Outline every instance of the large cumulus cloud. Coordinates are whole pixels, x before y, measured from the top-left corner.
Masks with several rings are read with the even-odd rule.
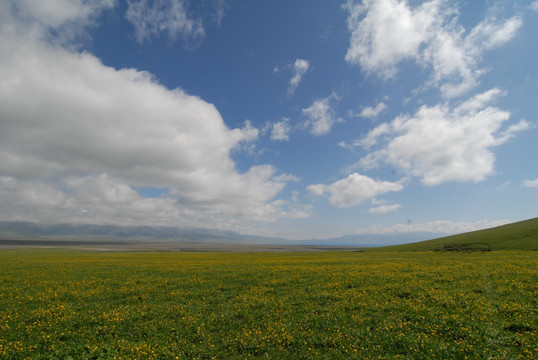
[[[199,226],[219,225],[226,228],[240,227],[254,220],[267,221],[283,216],[283,209],[273,199],[285,185],[285,177],[275,177],[276,169],[269,165],[254,166],[244,173],[238,171],[230,153],[243,143],[255,141],[259,131],[246,122],[243,128],[229,129],[214,105],[178,89],[167,89],[148,73],[134,69],[116,69],[107,66],[90,53],[77,51],[72,39],[58,33],[81,33],[87,25],[94,23],[99,14],[115,4],[111,1],[56,1],[44,3],[28,1],[0,3],[1,22],[0,29],[0,121],[0,211],[6,218],[42,221],[67,221],[176,224]],[[146,187],[167,189],[160,198],[146,198],[135,189]]]

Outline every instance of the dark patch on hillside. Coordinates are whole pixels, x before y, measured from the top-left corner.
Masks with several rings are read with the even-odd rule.
[[[481,243],[474,243],[452,244],[445,244],[440,248],[434,249],[434,251],[461,252],[477,252],[475,251],[485,252],[492,251],[491,245],[487,243],[479,242]]]

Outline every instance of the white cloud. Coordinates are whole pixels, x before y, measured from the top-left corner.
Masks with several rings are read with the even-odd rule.
[[[307,189],[314,194],[320,196],[327,194],[332,205],[338,207],[348,207],[360,204],[364,201],[385,193],[393,191],[399,191],[403,189],[403,185],[399,183],[395,183],[386,181],[377,181],[369,177],[357,173],[353,173],[348,176],[329,185],[319,184],[308,185]]]
[[[449,97],[459,96],[475,86],[484,70],[479,68],[478,64],[483,51],[499,47],[514,37],[522,24],[521,17],[513,17],[503,22],[490,18],[484,19],[465,36],[466,31],[458,22],[458,11],[449,1],[432,0],[411,8],[407,1],[393,0],[368,0],[359,5],[350,0],[343,7],[349,11],[348,26],[351,33],[350,45],[345,58],[350,64],[359,64],[364,71],[378,74],[385,79],[393,77],[397,72],[397,64],[408,59],[432,70],[430,85],[438,86],[444,96]]]
[[[529,9],[533,11],[538,11],[538,1],[534,0],[536,1],[534,1],[529,5]]]
[[[95,20],[102,12],[112,8],[116,4],[115,0],[76,1],[66,0],[37,1],[33,0],[9,0],[0,2],[0,24],[3,36],[8,37],[24,33],[28,38],[39,39],[47,38],[64,46],[75,46],[74,41],[83,39],[86,34],[84,28],[93,24]],[[16,13],[18,17],[17,23],[12,21],[11,13]]]
[[[367,150],[371,148],[372,146],[376,145],[380,136],[391,132],[390,124],[386,123],[383,123],[371,130],[365,137],[361,138],[355,139],[352,144],[348,144],[344,142],[340,142],[338,145],[344,148],[352,149],[355,147],[362,147]],[[351,167],[355,167],[354,165]]]
[[[498,89],[491,89],[464,102],[455,108],[443,104],[430,107],[422,106],[414,116],[402,115],[387,124],[382,124],[372,130],[362,139],[355,140],[355,144],[368,148],[383,139],[386,143],[382,148],[372,152],[362,159],[358,165],[363,168],[374,167],[382,161],[406,170],[412,175],[420,177],[422,182],[427,185],[435,185],[448,181],[480,181],[493,172],[495,157],[490,149],[505,142],[518,132],[529,128],[529,124],[524,120],[502,131],[502,126],[510,117],[509,113],[489,105],[502,92]]]
[[[385,214],[385,213],[397,211],[401,206],[400,204],[394,204],[392,205],[382,205],[372,208],[368,210],[369,213],[380,214]]]
[[[36,25],[42,25],[48,27],[56,28],[70,23],[79,22],[87,23],[91,18],[94,15],[105,9],[110,8],[114,6],[115,0],[86,1],[78,0],[50,0],[46,1],[26,0],[20,0],[14,1],[7,1],[6,6],[11,6],[15,8],[21,21],[26,24],[33,22]]]
[[[380,114],[383,111],[387,109],[387,107],[383,102],[379,102],[375,107],[364,107],[360,114],[361,117],[368,118],[373,118]]]
[[[313,194],[318,196],[322,196],[327,192],[328,186],[323,184],[314,184],[307,186],[307,190],[311,192]]]
[[[307,218],[312,216],[313,206],[310,204],[303,204],[299,199],[299,193],[296,191],[292,191],[292,195],[291,200],[276,200],[273,204],[284,210],[286,218],[298,219]],[[288,181],[299,181],[300,179],[292,175]]]
[[[419,55],[419,48],[424,41],[428,31],[438,19],[440,8],[437,3],[428,2],[413,10],[408,7],[406,1],[386,0],[365,0],[361,5],[350,0],[343,7],[349,11],[348,27],[351,32],[350,44],[345,59],[352,64],[360,64],[363,69],[369,72],[376,72],[388,79],[396,74],[396,64],[402,60],[414,58]]]
[[[24,21],[18,17],[23,11],[11,13],[12,8],[1,3],[2,21],[0,25],[0,99],[0,175],[0,213],[15,219],[27,218],[37,221],[72,221],[119,223],[145,223],[174,225],[211,226],[231,229],[253,227],[253,221],[273,221],[285,213],[273,200],[291,178],[279,176],[275,168],[269,165],[254,166],[244,173],[239,173],[230,155],[244,144],[256,140],[260,132],[247,121],[243,128],[229,129],[214,106],[179,89],[170,90],[157,83],[151,74],[133,69],[115,69],[104,65],[94,56],[86,52],[80,53],[45,42],[45,26],[35,33],[13,32]],[[134,189],[141,187],[168,188],[167,197],[146,199]],[[62,27],[60,19],[53,22]],[[83,7],[83,3],[71,3]]]
[[[375,225],[370,227],[359,229],[356,233],[357,235],[376,234],[387,234],[410,233],[415,233],[426,232],[442,234],[452,234],[468,232],[504,225],[511,222],[508,220],[502,220],[494,221],[482,220],[474,222],[456,222],[445,220],[440,220],[438,221],[434,221],[422,223],[417,223],[411,222],[404,224],[396,224],[392,226],[383,226]]]
[[[484,51],[496,48],[506,43],[514,37],[522,24],[521,18],[513,17],[501,23],[491,18],[486,18],[475,27],[471,31],[466,37],[461,36],[463,29],[453,33],[447,32],[439,32],[434,40],[424,54],[424,60],[432,65],[434,71],[433,78],[434,83],[440,86],[441,92],[447,97],[456,97],[466,92],[479,83],[479,77],[486,71],[477,66]]]
[[[273,123],[271,129],[271,133],[270,138],[271,140],[288,141],[289,139],[289,134],[291,130],[291,128],[289,124],[289,119],[285,117],[282,121]]]
[[[493,88],[482,93],[477,94],[458,105],[455,109],[455,113],[460,115],[464,115],[466,113],[474,113],[478,112],[486,107],[497,98],[500,96],[505,96],[506,92],[501,90],[497,88]]]
[[[522,24],[522,19],[518,15],[507,20],[503,23],[498,23],[492,18],[487,18],[478,24],[465,39],[465,44],[468,48],[467,51],[471,52],[481,50],[489,50],[503,45],[507,42],[514,38]]]
[[[144,0],[127,0],[128,6],[126,17],[128,21],[132,23],[135,29],[135,35],[137,40],[141,43],[148,41],[163,32],[168,34],[171,40],[176,40],[178,36],[183,36],[184,40],[196,42],[203,38],[205,34],[201,19],[193,19],[188,15],[184,0],[156,0],[152,1]],[[220,22],[222,18],[217,19]],[[224,16],[223,12],[220,16]]]
[[[288,90],[288,95],[293,95],[293,94],[298,86],[304,75],[308,70],[310,66],[309,61],[302,59],[297,59],[293,65],[293,67],[294,75],[290,81],[289,87]]]
[[[524,184],[525,187],[532,188],[538,188],[538,179],[533,179],[535,180],[525,180],[523,184]]]
[[[150,198],[145,198],[123,181],[105,174],[80,177],[64,177],[59,185],[37,180],[23,180],[10,177],[0,177],[0,209],[4,215],[3,219],[17,221],[32,221],[44,223],[58,223],[65,222],[128,225],[147,224],[149,220],[151,225],[197,226],[203,227],[207,220],[201,211],[193,212],[191,207],[178,206],[178,200],[170,197]]]
[[[305,125],[310,128],[311,134],[318,136],[328,134],[335,122],[340,121],[339,119],[335,118],[335,114],[331,108],[330,102],[333,98],[337,98],[335,94],[333,94],[326,98],[315,100],[310,107],[303,109],[302,111],[308,118],[308,119]]]

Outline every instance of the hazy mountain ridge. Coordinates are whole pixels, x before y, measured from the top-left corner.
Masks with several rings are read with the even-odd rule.
[[[6,238],[62,238],[101,239],[152,241],[195,242],[206,243],[232,243],[253,244],[308,245],[359,246],[366,247],[405,243],[430,239],[440,236],[440,234],[430,233],[416,233],[373,235],[346,235],[334,238],[324,239],[313,239],[293,240],[282,238],[239,234],[231,231],[200,229],[188,229],[176,227],[156,226],[133,226],[78,224],[37,224],[32,222],[0,221],[0,236]]]
[[[0,221],[0,236],[31,237],[85,237],[128,239],[132,239],[141,238],[147,240],[166,240],[189,241],[209,241],[213,240],[239,242],[255,238],[250,236],[245,236],[231,232],[199,229],[184,229],[175,227],[153,226],[131,226],[109,225],[77,224],[38,224],[30,222],[22,222]]]

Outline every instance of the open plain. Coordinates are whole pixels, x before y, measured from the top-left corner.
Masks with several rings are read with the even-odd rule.
[[[5,359],[240,359],[244,358],[333,359],[351,358],[394,359],[504,359],[533,358],[538,356],[538,257],[536,251],[448,252],[329,251],[303,252],[102,252],[58,249],[0,250],[0,358]]]

